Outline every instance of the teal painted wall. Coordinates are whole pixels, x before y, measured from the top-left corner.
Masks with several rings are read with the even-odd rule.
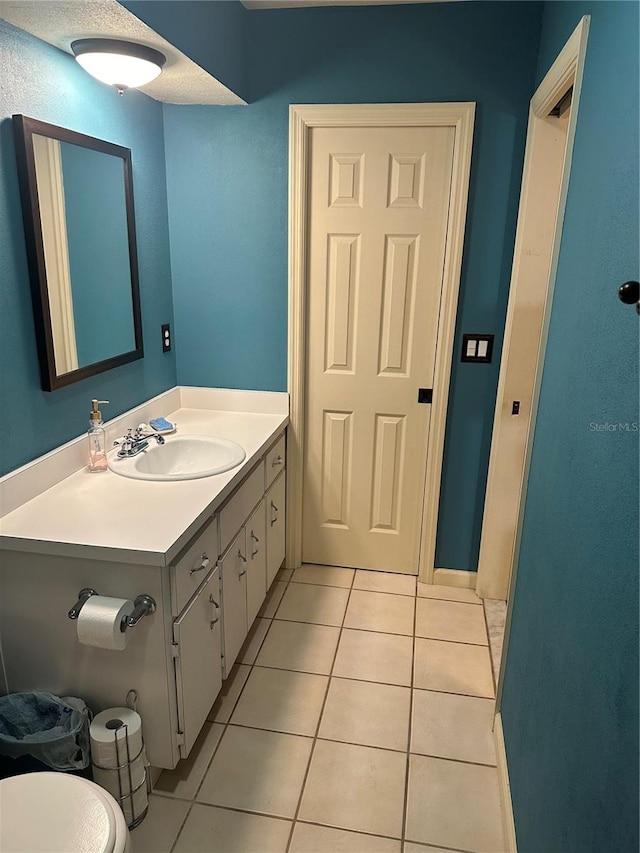
[[[214,0],[208,3],[201,0],[123,0],[122,5],[243,99],[247,99],[249,95],[245,45],[245,32],[248,12],[238,0]]]
[[[616,289],[625,279],[638,279],[638,152],[638,5],[630,3],[553,3],[545,6],[538,76],[540,80],[584,13],[592,16],[570,183],[532,459],[505,676],[502,712],[519,853],[635,853],[638,848],[638,318],[634,309],[619,302]]]
[[[288,114],[289,103],[478,101],[466,243],[447,432],[436,565],[459,569],[476,570],[502,332],[509,281],[529,99],[533,90],[541,11],[539,3],[455,3],[417,6],[275,10],[252,11],[247,17],[247,49],[250,101],[249,107],[165,107],[165,122],[172,267],[179,381],[183,383],[275,390],[286,390]],[[462,331],[495,332],[498,344],[492,366],[459,363]]]
[[[65,213],[78,366],[89,365],[135,349],[135,343],[123,159],[62,141],[60,145],[63,177]],[[96,321],[103,333],[95,334]]]
[[[0,49],[2,57],[2,80],[0,91],[0,329],[0,473],[4,473],[81,434],[87,423],[91,397],[112,400],[111,406],[104,409],[105,417],[111,417],[176,384],[175,354],[161,354],[160,324],[172,321],[172,309],[162,111],[161,106],[143,94],[131,92],[120,98],[113,90],[92,80],[69,55],[0,20]],[[132,149],[133,176],[145,358],[51,393],[41,391],[17,174],[11,115],[20,113],[117,143]]]

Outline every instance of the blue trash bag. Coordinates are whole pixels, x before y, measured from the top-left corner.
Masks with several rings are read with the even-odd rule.
[[[90,712],[83,700],[73,697],[61,697],[41,692],[15,693],[0,697],[0,754],[14,758],[29,755],[55,770],[76,770],[88,767],[90,762],[90,749],[89,728]]]

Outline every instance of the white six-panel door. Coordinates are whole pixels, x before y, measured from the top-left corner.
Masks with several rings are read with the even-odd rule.
[[[418,403],[418,388],[432,388],[445,255],[455,129],[446,127],[315,127],[310,133],[309,272],[303,516],[303,561],[417,574],[431,405]]]

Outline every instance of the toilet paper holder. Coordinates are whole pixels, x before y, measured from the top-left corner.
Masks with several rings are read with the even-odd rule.
[[[156,602],[149,594],[140,594],[134,600],[134,610],[130,615],[124,616],[121,623],[120,629],[123,633],[129,627],[133,627],[145,616],[153,614],[156,609]],[[68,612],[69,619],[73,620],[77,620],[81,610],[88,599],[94,595],[98,595],[97,591],[91,588],[83,588],[78,594],[78,600],[75,604]]]

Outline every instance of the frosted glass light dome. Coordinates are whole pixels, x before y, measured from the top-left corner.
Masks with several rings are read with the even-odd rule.
[[[127,88],[137,88],[150,82],[159,75],[166,60],[163,54],[150,47],[113,39],[88,38],[72,41],[71,48],[77,61],[87,72],[100,81],[116,87],[121,93]]]

